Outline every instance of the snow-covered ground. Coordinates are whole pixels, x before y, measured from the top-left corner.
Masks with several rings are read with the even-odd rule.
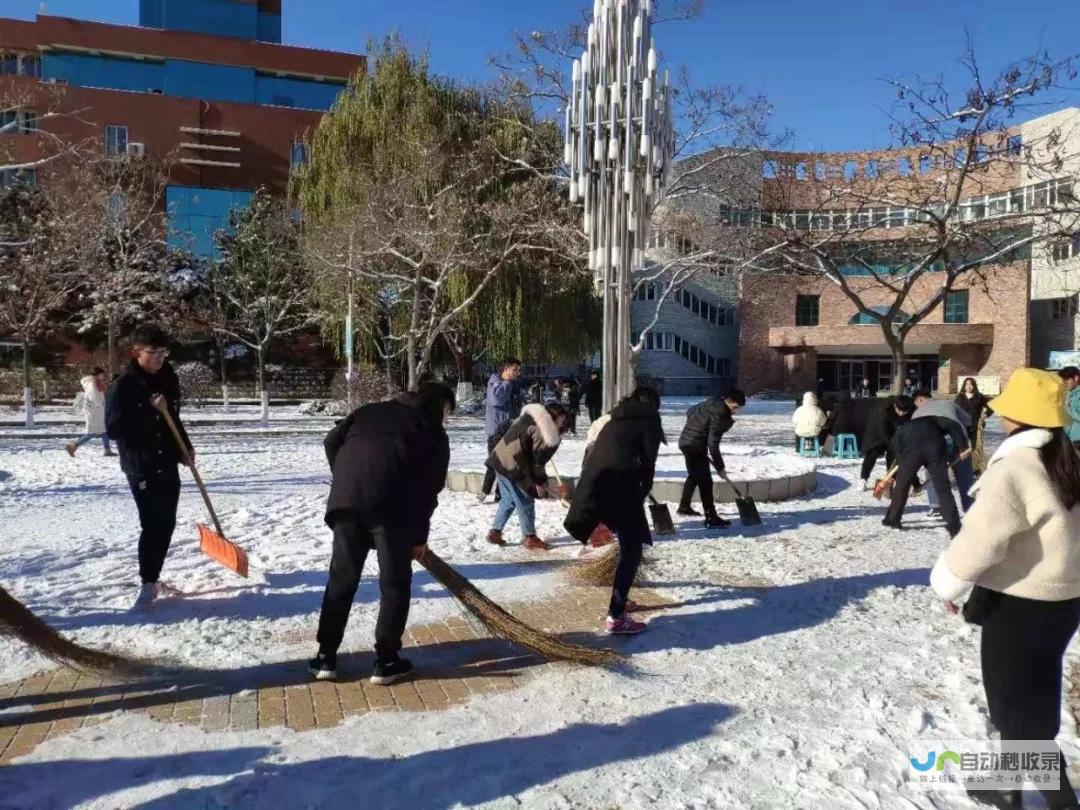
[[[655,580],[677,606],[652,616],[647,634],[623,641],[636,671],[615,673],[560,667],[514,691],[480,697],[444,712],[367,714],[332,729],[297,734],[283,727],[255,732],[206,732],[127,714],[49,742],[0,772],[0,807],[302,807],[447,808],[466,806],[549,808],[960,808],[973,806],[960,796],[924,793],[905,784],[909,739],[981,737],[988,730],[973,629],[943,612],[927,586],[928,570],[948,538],[925,514],[925,501],[914,501],[904,533],[881,529],[882,506],[860,490],[855,462],[822,461],[814,497],[761,506],[764,526],[708,536],[693,523],[654,548]],[[320,441],[327,422],[309,421],[307,431],[242,433],[211,425],[192,429],[200,461],[228,535],[249,549],[253,578],[242,584],[199,554],[193,531],[203,509],[195,488],[186,483],[165,578],[200,596],[158,603],[147,615],[127,611],[136,590],[135,509],[116,465],[91,444],[71,461],[55,438],[25,439],[15,427],[0,431],[0,581],[59,629],[85,643],[227,669],[309,656],[331,538],[322,521],[328,476]],[[431,545],[498,601],[523,601],[558,588],[557,576],[513,564],[526,555],[516,547],[497,549],[483,541],[493,507],[479,505],[472,496],[446,493],[434,518]],[[753,402],[723,444],[734,471],[805,469],[791,451],[790,404]],[[375,620],[374,570],[366,572],[344,648],[368,649]],[[456,418],[450,427],[455,468],[474,468],[482,456],[482,426],[477,418]],[[422,623],[458,610],[436,583],[418,573],[410,622]],[[0,638],[0,683],[49,666],[18,645]],[[579,549],[561,530],[561,506],[547,501],[538,507],[541,534],[557,543],[551,555],[568,558]],[[771,590],[739,590],[716,585],[721,578],[741,575],[775,582]],[[562,470],[577,471],[583,440],[570,438],[555,460]],[[668,403],[664,427],[675,438],[687,401]],[[660,469],[676,476],[681,459],[668,447]],[[1066,721],[1067,753],[1075,750],[1075,731]]]

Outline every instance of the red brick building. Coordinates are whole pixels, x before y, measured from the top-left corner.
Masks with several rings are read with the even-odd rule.
[[[822,276],[782,272],[744,279],[740,293],[738,376],[749,393],[764,390],[805,391],[822,385],[829,391],[852,390],[866,377],[876,390],[891,388],[894,375],[893,363],[878,321],[861,313],[837,285]],[[965,377],[974,376],[990,391],[1014,369],[1029,363],[1031,340],[1031,259],[1025,258],[993,265],[977,279],[961,276],[944,302],[907,334],[905,374],[918,384],[953,393]],[[892,188],[904,190],[904,177],[925,188],[934,169],[914,150],[835,154],[767,153],[761,181],[761,211],[753,213],[759,228],[783,223],[797,229],[827,231],[831,228],[870,241],[887,255],[890,241],[900,244],[905,228],[918,225],[914,209],[896,206],[854,210],[822,208],[821,199],[846,199],[835,191],[846,184],[856,191],[890,173],[899,179]],[[1072,181],[1033,182],[1024,177],[1020,166],[1002,160],[972,178],[961,213],[965,220],[989,219],[999,213],[1032,210]],[[848,281],[868,306],[884,313],[896,297],[869,277],[862,279],[856,265]],[[928,299],[940,283],[932,271],[921,277],[910,295],[916,302]],[[1007,149],[1020,151],[1023,129],[1009,136]],[[868,217],[872,225],[855,221],[854,217]]]
[[[41,15],[31,22],[0,18],[0,92],[25,102],[14,127],[0,134],[5,163],[32,164],[50,152],[48,141],[35,129],[45,129],[71,142],[93,142],[113,154],[148,154],[170,158],[174,164],[166,200],[173,240],[202,254],[211,253],[213,232],[227,223],[230,210],[242,205],[259,185],[284,192],[292,164],[306,156],[301,142],[364,62],[361,56],[280,45],[280,0],[141,0],[139,26],[112,25]],[[36,181],[33,168],[1,177],[0,182]],[[77,115],[40,120],[41,113],[52,108]]]

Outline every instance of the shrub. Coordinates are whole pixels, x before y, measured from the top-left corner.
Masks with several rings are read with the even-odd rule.
[[[218,380],[214,372],[208,365],[198,362],[190,362],[179,365],[175,370],[180,382],[181,395],[185,403],[200,409],[207,400],[217,395],[218,389]]]

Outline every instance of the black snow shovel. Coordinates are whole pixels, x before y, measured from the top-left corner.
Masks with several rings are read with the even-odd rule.
[[[665,503],[659,503],[651,493],[648,497],[650,502],[649,509],[653,524],[655,534],[660,535],[672,535],[676,533],[676,529],[673,522],[668,505]]]
[[[748,487],[745,493],[741,491],[725,474],[723,477],[731,486],[734,491],[736,496],[735,501],[739,514],[741,524],[745,527],[749,527],[761,525],[762,521],[754,499],[750,496]]]

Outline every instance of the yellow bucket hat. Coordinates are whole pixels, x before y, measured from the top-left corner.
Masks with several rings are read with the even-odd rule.
[[[1014,372],[1002,394],[992,400],[989,404],[994,412],[1014,422],[1031,427],[1048,428],[1063,428],[1072,423],[1065,406],[1066,389],[1063,380],[1055,373],[1032,368],[1021,368]]]

